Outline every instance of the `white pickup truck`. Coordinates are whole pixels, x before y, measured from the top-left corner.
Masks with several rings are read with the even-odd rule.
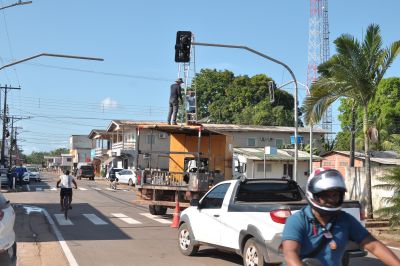
[[[303,192],[293,180],[271,179],[248,179],[243,181],[239,180],[231,180],[222,182],[216,185],[199,200],[192,200],[191,205],[181,213],[178,238],[180,251],[186,256],[196,255],[200,245],[206,245],[233,251],[242,256],[244,265],[264,265],[268,263],[280,263],[283,259],[281,252],[281,236],[286,219],[291,214],[298,211],[307,204]],[[347,265],[350,257],[366,256],[365,252],[360,250],[356,243],[350,243],[343,261],[343,265]],[[360,221],[360,204],[356,201],[345,201],[343,205],[344,210]]]

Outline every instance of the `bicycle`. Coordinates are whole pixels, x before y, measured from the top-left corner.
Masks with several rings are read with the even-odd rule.
[[[64,215],[66,221],[68,218],[68,212],[70,205],[70,195],[65,195],[63,199],[63,203]]]
[[[114,190],[117,190],[118,180],[118,178],[116,178],[112,181],[110,181],[110,188]]]
[[[73,196],[66,193],[63,198],[62,203],[62,208],[64,211],[64,216],[66,221],[68,218],[68,210],[69,210],[71,205],[70,204],[70,197]]]

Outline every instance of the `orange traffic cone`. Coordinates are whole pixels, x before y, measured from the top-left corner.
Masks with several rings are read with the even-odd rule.
[[[177,198],[176,202],[176,206],[174,210],[173,216],[173,220],[171,226],[169,227],[174,228],[178,228],[179,226],[180,214],[180,210],[179,201]]]

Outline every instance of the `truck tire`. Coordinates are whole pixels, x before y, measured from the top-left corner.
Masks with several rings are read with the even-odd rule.
[[[178,239],[179,249],[183,255],[187,256],[191,256],[195,255],[198,251],[199,250],[199,246],[194,244],[195,241],[192,233],[186,223],[184,223],[180,225],[178,232]]]
[[[155,207],[155,211],[156,215],[165,215],[167,211],[167,207],[156,205]]]
[[[156,215],[156,212],[155,207],[157,206],[153,205],[149,205],[149,210],[150,214],[155,215]]]
[[[256,238],[251,238],[249,239],[248,239],[245,245],[242,256],[243,258],[243,265],[246,266],[265,266],[264,255],[263,257],[262,251],[255,239]]]

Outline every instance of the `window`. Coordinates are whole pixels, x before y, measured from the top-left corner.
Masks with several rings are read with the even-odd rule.
[[[212,189],[202,201],[201,204],[201,208],[204,209],[216,209],[221,208],[225,195],[230,185],[231,184],[220,184],[222,185],[218,185]]]
[[[66,158],[67,163],[68,162],[71,162],[72,160],[72,158]]]
[[[334,162],[332,161],[323,161],[322,166],[334,166]]]
[[[154,144],[155,142],[155,135],[147,135],[146,138],[146,143],[149,144]]]
[[[257,172],[264,172],[264,165],[263,163],[259,163],[258,165],[257,163]],[[272,167],[271,164],[266,164],[265,166],[265,170],[266,172],[270,172],[272,171]]]
[[[250,147],[255,147],[256,145],[256,139],[254,138],[248,138],[247,141],[247,146]]]
[[[345,161],[340,161],[339,164],[340,166],[347,167],[349,164],[349,162]]]
[[[278,148],[282,148],[283,146],[283,139],[276,139],[275,141],[277,149]]]

